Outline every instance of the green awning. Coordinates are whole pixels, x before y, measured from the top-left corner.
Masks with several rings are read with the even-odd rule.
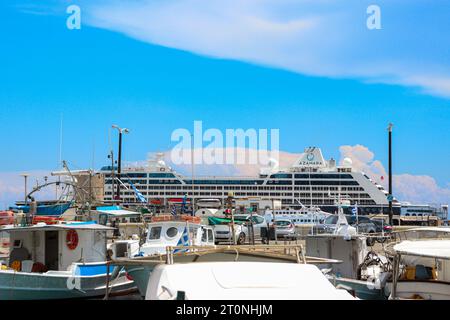
[[[208,221],[209,225],[214,225],[227,224],[231,223],[231,218],[224,218],[212,217],[208,217]],[[235,218],[234,220],[235,224],[243,224],[247,222],[249,220],[243,219],[239,219]]]

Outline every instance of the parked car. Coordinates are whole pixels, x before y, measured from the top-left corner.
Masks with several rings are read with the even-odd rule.
[[[371,218],[372,222],[376,225],[376,232],[381,234],[383,231],[385,235],[385,237],[381,237],[381,236],[377,238],[377,241],[381,243],[385,242],[391,234],[392,232],[392,227],[390,224],[386,223],[381,219]]]
[[[377,228],[375,223],[369,217],[361,216],[346,215],[347,222],[358,230],[359,233],[365,233],[369,234],[377,232]],[[313,234],[331,234],[335,232],[336,224],[338,219],[338,215],[331,215],[324,220],[326,221],[322,224],[316,225],[313,228]],[[367,245],[372,246],[375,242],[375,238],[369,237],[367,239]]]
[[[392,227],[390,224],[386,223],[381,219],[372,218],[371,221],[375,224],[377,233],[382,233],[383,231],[386,233],[388,233],[392,232]]]
[[[296,234],[296,230],[294,225],[291,220],[287,219],[277,219],[275,222],[275,227],[277,238],[295,238]]]
[[[235,223],[234,227],[235,235],[235,240],[237,244],[241,244],[245,243],[245,241],[250,239],[250,227],[253,223],[254,239],[261,239],[261,228],[267,228],[267,224],[265,220],[262,216],[255,214],[252,215],[248,214],[234,214]],[[232,242],[232,230],[230,225],[226,224],[220,224],[214,226],[215,238],[215,243],[226,242]]]

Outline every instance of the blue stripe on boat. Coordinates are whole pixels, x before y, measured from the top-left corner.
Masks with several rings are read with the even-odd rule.
[[[92,265],[79,265],[77,266],[76,275],[85,276],[90,276],[106,274],[107,269],[106,264],[102,264],[94,265],[96,264]],[[110,272],[114,269],[111,265]]]

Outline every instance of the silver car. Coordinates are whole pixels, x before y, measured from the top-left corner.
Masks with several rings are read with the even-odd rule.
[[[290,219],[277,219],[275,222],[275,227],[277,238],[295,238],[296,236],[296,231],[295,226]]]

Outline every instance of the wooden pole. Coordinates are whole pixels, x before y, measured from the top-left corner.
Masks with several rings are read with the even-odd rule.
[[[105,296],[104,300],[108,300],[109,298],[109,293],[110,277],[110,264],[111,263],[107,262],[106,279],[106,289]]]

